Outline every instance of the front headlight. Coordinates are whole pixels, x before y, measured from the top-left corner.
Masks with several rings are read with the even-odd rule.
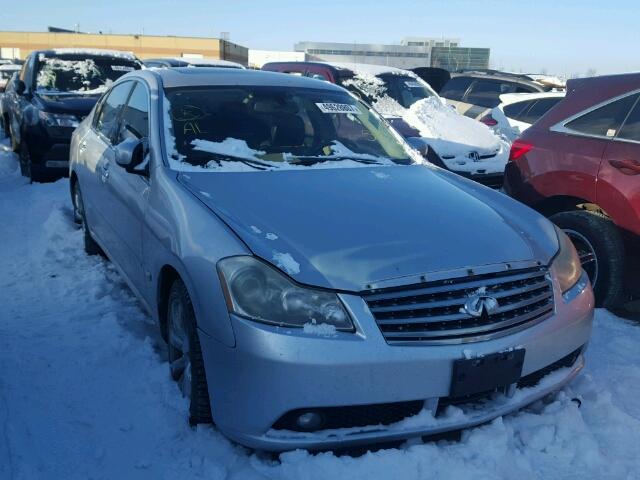
[[[76,128],[79,124],[78,118],[74,115],[70,114],[60,114],[40,111],[40,117],[48,126],[59,127],[67,127]]]
[[[576,250],[573,244],[569,238],[558,226],[555,227],[559,242],[559,250],[553,261],[552,267],[555,271],[558,279],[561,290],[563,294],[572,288],[578,281],[582,274],[582,268],[580,260]]]
[[[336,293],[300,286],[274,268],[251,256],[238,256],[224,259],[218,263],[218,269],[229,311],[252,320],[279,326],[296,327],[303,327],[307,324],[330,325],[341,331],[354,331],[354,325]]]

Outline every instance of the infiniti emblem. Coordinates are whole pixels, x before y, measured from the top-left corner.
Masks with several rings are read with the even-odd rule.
[[[476,292],[472,293],[466,301],[463,308],[464,312],[476,318],[481,317],[483,313],[490,314],[495,312],[499,307],[498,301],[493,297],[485,294],[485,288],[480,288]]]
[[[477,151],[473,151],[468,154],[468,158],[472,160],[474,162],[479,162],[480,160],[480,156],[478,152]]]

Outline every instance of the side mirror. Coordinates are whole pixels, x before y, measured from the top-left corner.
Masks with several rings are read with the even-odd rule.
[[[419,152],[422,156],[426,158],[429,148],[427,143],[420,137],[409,137],[405,139],[409,145],[415,150]]]
[[[115,147],[115,159],[116,163],[130,173],[141,175],[147,175],[147,170],[143,164],[147,154],[148,146],[146,139],[127,138]]]
[[[26,90],[26,86],[23,80],[17,79],[15,85],[15,91],[18,95],[22,95],[24,94]]]

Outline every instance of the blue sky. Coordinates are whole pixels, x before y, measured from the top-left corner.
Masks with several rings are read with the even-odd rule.
[[[231,40],[251,48],[291,50],[295,42],[304,40],[379,43],[397,43],[404,36],[449,36],[461,38],[463,46],[490,47],[492,67],[519,71],[538,72],[544,69],[551,73],[571,75],[593,69],[600,73],[640,70],[640,2],[632,0],[614,2],[565,0],[514,1],[498,0],[397,0],[382,2],[355,0],[346,1],[328,0],[306,2],[290,0],[259,1],[231,0],[222,1],[116,0],[99,1],[71,0],[46,1],[38,0],[14,1],[0,0],[0,29],[42,31],[49,25],[73,28],[77,22],[83,31],[121,33],[165,34],[175,35],[218,36],[221,31],[230,32]]]

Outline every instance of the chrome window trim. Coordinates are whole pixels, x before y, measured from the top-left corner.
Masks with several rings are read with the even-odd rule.
[[[636,89],[608,99],[579,112],[549,127],[549,131],[564,134],[588,138],[611,140],[627,141],[635,143],[640,143],[632,140],[620,139],[617,138],[619,131],[625,123],[631,111],[638,104],[638,98],[625,117],[621,124],[621,128],[617,130],[615,135],[610,137],[605,135],[598,135],[581,132],[568,128],[567,124],[575,120],[600,108],[627,97],[640,93],[640,89]]]

